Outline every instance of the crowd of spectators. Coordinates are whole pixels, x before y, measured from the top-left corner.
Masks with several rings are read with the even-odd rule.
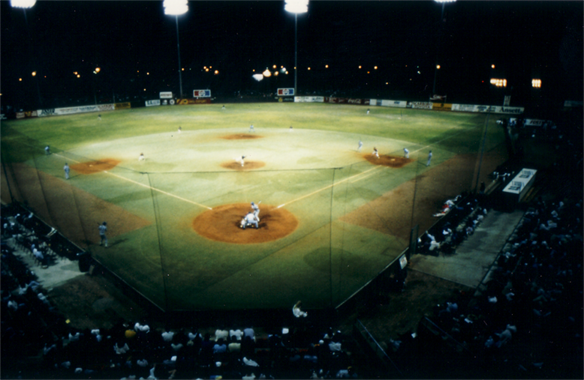
[[[308,321],[298,302],[290,313],[293,321],[288,326],[262,327],[257,333],[252,326],[239,326],[221,327],[214,330],[207,327],[202,329],[167,326],[150,326],[148,321],[120,321],[109,329],[74,329],[54,306],[36,275],[21,259],[20,254],[31,254],[35,248],[46,251],[50,250],[46,245],[47,234],[37,235],[32,215],[10,214],[11,209],[3,209],[2,224],[2,355],[3,359],[42,356],[38,367],[21,368],[19,376],[26,378],[110,378],[117,379],[196,378],[217,379],[224,378],[243,379],[266,378],[352,378],[357,376],[351,356],[353,342],[346,335],[332,328],[323,330]],[[43,270],[47,263],[38,262],[38,270]]]
[[[453,198],[445,201],[443,206],[439,213],[434,214],[434,217],[438,217],[443,218],[442,222],[438,223],[425,233],[418,240],[417,253],[437,255],[439,252],[450,253],[454,251],[458,245],[470,236],[484,219],[488,212],[488,206],[480,202],[480,195],[476,195],[464,193]]]
[[[488,280],[479,290],[480,294],[467,303],[460,303],[455,299],[436,307],[433,320],[452,337],[470,350],[474,356],[488,366],[496,362],[505,363],[513,370],[534,376],[545,367],[561,377],[562,371],[570,367],[569,363],[582,354],[582,281],[582,200],[568,199],[549,201],[540,198],[525,214],[520,224],[499,255]],[[522,350],[514,350],[510,348],[515,341],[522,346]]]

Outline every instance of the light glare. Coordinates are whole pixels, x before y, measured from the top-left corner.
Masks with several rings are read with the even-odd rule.
[[[261,74],[255,74],[251,76],[254,78],[252,79],[254,79],[259,82],[259,81],[263,80],[264,76]]]
[[[11,6],[15,8],[31,8],[35,5],[36,1],[37,0],[11,0]]]
[[[163,5],[165,9],[164,12],[167,15],[174,15],[176,16],[181,15],[187,12],[188,10],[188,1],[186,0],[164,0]]]
[[[309,0],[285,0],[285,10],[291,13],[299,14],[302,13],[306,13],[308,10],[308,6]]]

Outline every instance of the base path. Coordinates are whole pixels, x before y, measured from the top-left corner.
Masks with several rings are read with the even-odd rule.
[[[240,228],[240,223],[242,219],[248,212],[252,211],[249,203],[238,203],[215,207],[211,210],[205,212],[194,219],[192,225],[194,230],[202,236],[211,240],[239,244],[249,244],[269,242],[285,237],[294,231],[298,225],[298,221],[292,213],[284,209],[278,209],[274,206],[261,204],[259,218],[260,216],[259,230],[253,227],[249,227],[244,230]]]

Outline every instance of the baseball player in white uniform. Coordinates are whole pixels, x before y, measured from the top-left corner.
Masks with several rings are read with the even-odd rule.
[[[261,201],[257,203],[259,204],[255,204],[254,202],[251,202],[251,206],[253,210],[253,213],[256,217],[258,222],[260,221],[259,216],[260,208],[259,210],[259,205],[261,202]]]
[[[360,152],[362,148],[363,144],[361,140],[359,140],[358,147],[358,151]]]
[[[374,147],[373,150],[372,155],[376,156],[378,159],[379,157],[378,151],[376,147]]]
[[[242,219],[240,226],[242,229],[246,229],[247,225],[254,225],[257,230],[259,227],[258,219],[255,215],[254,213],[250,212]]]
[[[409,158],[409,150],[406,148],[404,148],[404,156],[405,158]]]

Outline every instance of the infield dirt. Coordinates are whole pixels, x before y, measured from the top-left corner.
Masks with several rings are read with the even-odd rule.
[[[294,231],[298,225],[298,221],[294,215],[285,209],[269,205],[260,205],[260,216],[259,230],[253,227],[249,227],[245,229],[240,228],[240,223],[242,219],[251,209],[250,204],[246,203],[238,203],[219,206],[200,215],[193,220],[193,229],[199,234],[211,240],[239,244],[244,244],[263,243],[276,240],[285,237]]]

